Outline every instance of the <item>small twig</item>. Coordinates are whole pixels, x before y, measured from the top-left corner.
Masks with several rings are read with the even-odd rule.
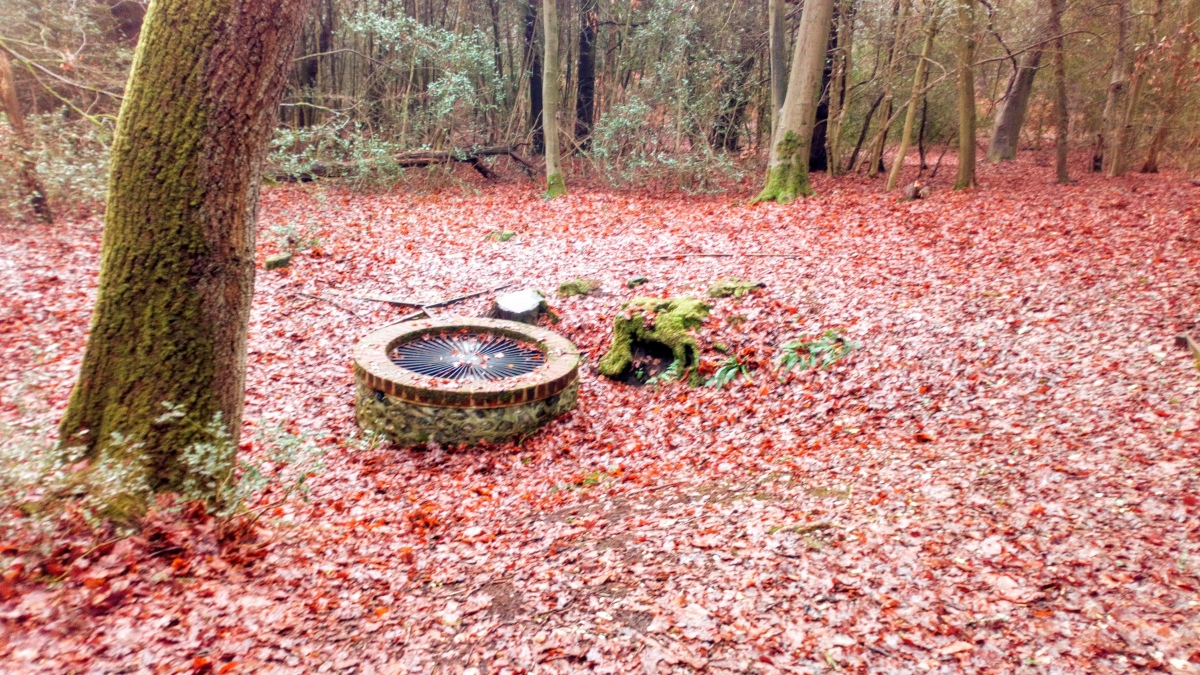
[[[742,257],[765,258],[777,258],[796,259],[805,257],[799,254],[768,254],[746,253],[678,253],[680,254],[657,255],[625,259],[616,261],[622,263],[649,260],[668,260],[689,257]]]
[[[302,292],[297,292],[292,294],[296,296],[301,296],[328,303],[350,314],[360,321],[364,320],[355,312],[334,301],[315,295]]]
[[[655,491],[683,485],[687,482],[685,481],[680,481],[676,482],[660,485],[647,487],[623,493],[619,496],[629,496],[642,493]]]

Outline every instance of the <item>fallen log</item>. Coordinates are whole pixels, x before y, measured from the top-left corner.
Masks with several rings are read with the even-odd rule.
[[[532,178],[536,172],[535,167],[522,157],[510,146],[485,146],[464,149],[438,150],[425,150],[397,154],[394,158],[396,165],[406,168],[413,168],[453,162],[467,163],[485,178],[491,181],[499,178],[482,159],[487,157],[508,156],[515,162]],[[307,182],[320,178],[340,177],[346,175],[354,165],[347,162],[315,164],[302,173],[294,175],[278,175],[274,178],[280,182]]]

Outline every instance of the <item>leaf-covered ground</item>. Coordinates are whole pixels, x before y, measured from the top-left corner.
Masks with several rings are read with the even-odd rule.
[[[1200,669],[1200,371],[1172,341],[1200,317],[1200,191],[1178,176],[1095,178],[1062,188],[1051,185],[1051,169],[1024,163],[982,168],[982,190],[902,204],[865,179],[817,180],[821,198],[785,206],[745,206],[745,198],[654,198],[584,190],[546,203],[526,184],[484,188],[477,194],[355,195],[320,186],[269,188],[262,198],[262,230],[291,221],[315,223],[323,243],[283,272],[260,272],[251,324],[247,425],[277,420],[333,435],[310,498],[273,511],[253,555],[228,561],[184,537],[148,556],[143,542],[125,540],[70,565],[56,585],[12,562],[0,607],[0,658],[6,672],[349,672],[371,673],[762,672],[1110,672]],[[368,330],[409,311],[354,298],[365,293],[431,301],[510,282],[551,290],[577,276],[603,280],[600,295],[552,301],[560,330],[587,352],[579,407],[519,446],[434,450],[357,449],[343,441],[354,431],[350,348]],[[0,416],[12,425],[45,426],[61,411],[81,355],[98,270],[99,225],[92,221],[47,227],[7,227],[0,234]],[[765,287],[742,298],[720,298],[700,334],[708,369],[726,357],[710,348],[719,341],[757,366],[752,380],[723,389],[628,387],[595,376],[614,313],[633,295],[698,294],[725,275],[762,281]],[[860,348],[829,369],[779,376],[772,365],[781,343],[838,328]],[[489,301],[483,296],[439,311],[478,315]],[[731,253],[731,257],[651,257],[678,253]],[[650,282],[632,291],[623,282],[640,274]],[[486,235],[502,229],[518,233],[504,243]],[[276,250],[264,238],[259,261]]]

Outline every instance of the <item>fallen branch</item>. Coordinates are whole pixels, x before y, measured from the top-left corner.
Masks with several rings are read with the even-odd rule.
[[[302,292],[295,292],[293,296],[301,296],[330,304],[350,314],[360,321],[360,322],[364,320],[359,316],[358,313],[333,301],[323,297]]]
[[[499,177],[482,159],[486,157],[507,156],[522,167],[531,178],[536,172],[535,167],[517,153],[515,149],[509,146],[491,146],[439,151],[429,150],[400,153],[393,158],[396,165],[405,168],[413,168],[453,162],[467,163],[487,180],[495,180]],[[299,174],[276,174],[275,179],[280,182],[306,182],[318,178],[332,178],[346,175],[356,164],[348,162],[315,164]]]
[[[431,303],[384,296],[368,295],[354,296],[360,299],[378,302],[383,302],[397,306],[407,306],[424,308],[434,308],[448,305],[488,293],[495,292],[514,285],[513,281],[493,288],[476,291]]]

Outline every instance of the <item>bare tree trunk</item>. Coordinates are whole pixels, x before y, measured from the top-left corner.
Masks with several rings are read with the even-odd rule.
[[[177,490],[188,472],[181,456],[192,444],[216,442],[207,428],[215,418],[231,434],[235,448],[242,426],[248,320],[254,280],[254,248],[258,195],[266,148],[302,23],[310,4],[307,0],[224,0],[153,0],[147,15],[119,116],[113,148],[97,300],[79,377],[59,430],[63,445],[83,445],[93,459],[108,452],[115,433],[140,444],[117,447],[120,457],[144,467],[151,487],[158,490]],[[187,417],[174,423],[160,423],[164,401],[182,407]],[[137,510],[138,504],[111,505],[117,512]]]
[[[1175,64],[1173,76],[1166,84],[1167,90],[1166,97],[1147,152],[1147,157],[1141,171],[1145,173],[1158,173],[1158,157],[1170,131],[1172,125],[1182,106],[1182,96],[1190,67],[1190,55],[1193,44],[1196,40],[1196,25],[1200,18],[1200,0],[1189,0],[1186,4],[1180,27],[1173,39],[1173,60]]]
[[[996,114],[987,156],[990,161],[997,162],[1015,159],[1020,136],[1031,96],[1034,80],[1039,68],[1043,48],[1039,46],[1024,52],[1019,58],[1017,67],[1011,79],[1007,94]]]
[[[905,117],[900,143],[887,180],[886,189],[890,190],[896,187],[911,140],[912,132],[915,121],[918,99],[922,92],[922,82],[924,81],[929,59],[938,27],[938,6],[930,6],[931,15],[928,20],[925,37],[913,81]]]
[[[1122,116],[1117,126],[1112,145],[1114,154],[1108,168],[1108,177],[1116,177],[1124,174],[1127,170],[1136,137],[1135,120],[1138,114],[1145,75],[1149,61],[1159,43],[1159,32],[1164,14],[1164,0],[1157,0],[1149,42],[1139,48],[1133,69],[1131,85]]]
[[[968,189],[976,186],[976,112],[973,64],[975,51],[975,39],[974,0],[959,0],[957,11],[959,28],[958,65],[959,166],[954,189]]]
[[[784,0],[768,0],[768,22],[770,81],[772,108],[772,134],[778,129],[779,119],[785,99],[787,85],[785,67],[785,41],[786,21],[785,4]]]
[[[837,28],[837,40],[838,48],[833,57],[833,73],[830,89],[830,104],[828,138],[828,159],[829,175],[834,176],[842,174],[842,145],[841,141],[846,115],[850,105],[849,94],[852,69],[852,48],[855,7],[852,0],[842,0],[839,6]]]
[[[813,194],[808,181],[808,164],[822,72],[828,45],[834,0],[808,0],[800,19],[787,92],[778,127],[773,134],[770,163],[765,187],[753,201],[774,201],[784,203]]]
[[[852,170],[856,166],[857,158],[865,141],[869,131],[871,122],[885,95],[881,92],[875,99],[865,115],[860,134],[850,156],[846,165],[848,170]]]
[[[576,101],[575,136],[580,149],[586,151],[590,146],[590,137],[594,121],[595,99],[595,70],[597,15],[597,0],[582,0],[581,11],[581,23],[579,37],[579,50],[577,74],[578,90]]]
[[[10,63],[6,52],[0,49],[0,110],[4,111],[12,128],[15,151],[18,156],[18,179],[35,217],[40,221],[48,224],[53,221],[53,214],[49,205],[45,191],[37,176],[36,165],[31,155],[32,145],[26,126],[15,87]]]
[[[889,52],[883,80],[882,117],[883,122],[876,134],[868,150],[868,164],[867,175],[874,178],[882,169],[882,158],[889,129],[893,106],[895,72],[903,45],[906,28],[909,0],[898,0],[892,43]]]
[[[1127,84],[1128,72],[1128,42],[1129,0],[1117,0],[1118,16],[1118,35],[1117,42],[1100,130],[1097,135],[1093,153],[1092,170],[1098,172],[1105,169],[1113,154],[1107,151],[1115,131],[1116,120]]]
[[[524,36],[528,68],[530,105],[529,116],[533,154],[542,154],[545,150],[543,115],[543,68],[536,38],[537,10],[537,0],[527,0],[524,22]]]
[[[1055,36],[1052,55],[1054,82],[1054,103],[1056,159],[1056,178],[1058,183],[1065,184],[1071,181],[1067,164],[1068,156],[1068,144],[1069,120],[1065,70],[1064,40],[1061,19],[1065,9],[1065,0],[1050,0],[1051,6],[1049,32]]]
[[[558,52],[559,42],[556,0],[543,0],[543,26],[545,51],[543,59],[543,105],[546,155],[547,197],[552,198],[563,195],[567,192],[562,172],[559,144],[558,111],[560,96],[559,56]]]

